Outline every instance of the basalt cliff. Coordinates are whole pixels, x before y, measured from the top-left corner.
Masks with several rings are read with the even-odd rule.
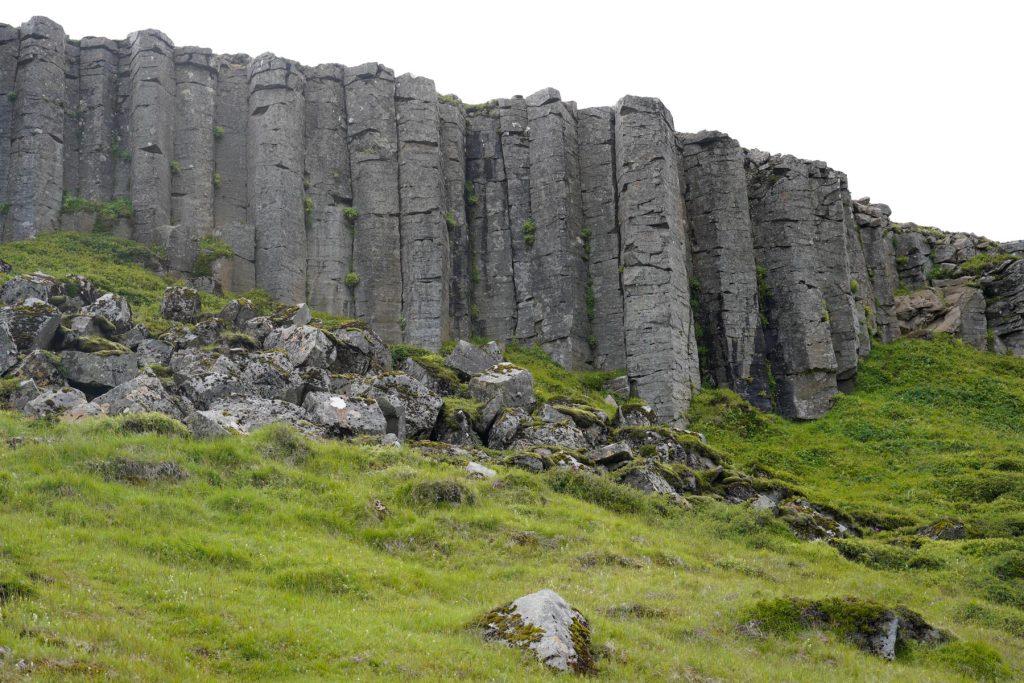
[[[179,47],[157,30],[140,31],[120,40],[90,37],[72,41],[57,23],[37,16],[18,28],[0,24],[0,207],[3,241],[23,240],[56,230],[105,230],[165,249],[170,270],[237,293],[260,287],[279,299],[365,320],[385,340],[436,349],[447,339],[478,337],[539,345],[565,367],[625,368],[632,390],[666,420],[680,418],[700,384],[729,387],[759,407],[804,420],[822,415],[838,391],[854,385],[859,361],[876,341],[946,331],[979,348],[1024,356],[1024,245],[890,222],[888,206],[850,198],[845,175],[823,163],[748,149],[721,132],[676,133],[671,115],[657,98],[625,96],[615,106],[580,109],[552,89],[472,106],[436,92],[433,82],[375,64],[305,66],[274,55],[218,55],[205,48]]]

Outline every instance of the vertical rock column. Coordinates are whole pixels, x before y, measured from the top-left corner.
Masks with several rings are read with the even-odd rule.
[[[398,78],[396,84],[396,106],[398,141],[400,221],[403,300],[404,342],[435,350],[452,334],[449,307],[451,268],[449,237],[445,214],[447,192],[442,169],[441,136],[436,92],[433,82],[428,79],[405,74]]]
[[[200,238],[213,233],[214,153],[214,132],[217,74],[214,56],[209,49],[187,47],[176,49],[174,53],[177,95],[175,100],[174,151],[175,157],[172,163],[172,221],[176,226],[173,239],[166,245],[171,268],[180,271],[191,271],[195,263]]]
[[[469,230],[465,208],[466,136],[465,112],[460,102],[449,96],[440,99],[438,103],[441,137],[442,168],[445,182],[447,209],[445,219],[448,224],[451,270],[449,301],[452,338],[465,339],[471,337],[470,318],[471,294],[471,260]]]
[[[530,133],[530,181],[531,217],[535,226],[532,250],[534,295],[540,304],[540,330],[537,341],[563,367],[578,368],[589,362],[591,354],[587,341],[589,333],[586,305],[587,274],[581,237],[582,225],[582,206],[575,104],[562,102],[558,90],[546,89],[527,98]],[[511,229],[523,232],[525,226],[512,224]]]
[[[700,361],[717,386],[731,389],[762,409],[771,409],[764,353],[764,337],[759,315],[757,279],[743,152],[736,140],[716,131],[704,131],[697,134],[676,136],[680,146],[693,268],[692,276],[697,294],[695,321],[699,323],[706,353]]]
[[[79,88],[80,92],[79,117],[81,125],[81,144],[79,156],[79,183],[81,196],[92,201],[106,202],[112,198],[114,189],[115,137],[114,121],[117,98],[117,45],[112,41],[102,38],[83,38],[80,43]]]
[[[852,199],[849,192],[847,176],[841,173],[843,210],[847,249],[847,269],[850,275],[850,288],[854,301],[854,316],[857,329],[858,351],[859,358],[866,358],[870,353],[872,336],[877,330],[877,319],[875,299],[873,287],[868,271],[863,244],[853,213]]]
[[[47,18],[33,17],[21,27],[19,35],[19,52],[13,102],[13,114],[6,200],[9,205],[4,220],[4,241],[30,238],[58,227],[62,202],[65,83],[65,35],[62,28]]]
[[[352,205],[352,190],[348,148],[343,66],[335,64],[319,65],[308,71],[306,90],[306,116],[305,127],[306,145],[305,168],[308,196],[312,204],[307,234],[307,299],[313,307],[336,314],[353,316],[351,289],[346,286],[345,278],[351,267],[353,234],[344,211]]]
[[[402,284],[397,130],[395,107],[395,79],[392,71],[377,63],[346,68],[345,77],[349,149],[351,161],[353,204],[358,213],[354,228],[353,253],[353,272],[359,280],[354,289],[355,312],[388,343],[402,340]]]
[[[594,341],[593,362],[597,369],[611,370],[625,367],[622,293],[619,270],[620,250],[615,184],[614,112],[609,106],[579,110],[578,115],[578,127],[584,249],[589,268],[588,312]]]
[[[892,233],[889,223],[890,208],[881,204],[872,205],[869,198],[852,201],[853,218],[858,227],[868,274],[871,282],[875,305],[875,312],[878,334],[881,341],[887,343],[896,339],[899,334],[899,327],[893,311],[895,291],[900,286],[893,243]]]
[[[5,24],[0,24],[0,206],[4,207],[4,211],[0,213],[0,237],[3,236],[4,215],[9,208],[7,196],[7,182],[10,157],[10,144],[12,133],[14,102],[17,96],[16,76],[20,41],[18,28]]]
[[[472,257],[471,275],[472,293],[471,317],[473,330],[476,334],[499,340],[511,339],[516,328],[516,286],[513,275],[513,253],[508,220],[508,204],[502,141],[497,113],[489,107],[484,110],[471,112],[467,117],[466,164],[467,221],[469,225]]]
[[[257,285],[285,303],[301,303],[306,297],[306,233],[303,184],[304,128],[305,121],[304,98],[305,76],[297,63],[264,53],[252,61],[249,68],[250,80],[248,135],[248,217],[255,231],[255,276]]]
[[[813,419],[821,416],[830,408],[836,392],[836,361],[824,295],[817,283],[819,255],[815,243],[817,233],[816,196],[809,181],[807,164],[790,156],[773,156],[754,150],[747,154],[748,186],[761,300],[767,319],[766,340],[769,362],[769,379],[773,387],[773,401],[778,412],[788,418]]]
[[[852,277],[848,268],[849,262],[843,193],[845,186],[845,177],[822,162],[802,162],[814,193],[816,229],[815,244],[817,255],[815,262],[817,272],[815,279],[822,292],[825,302],[836,362],[836,378],[840,389],[852,388],[860,357],[859,348],[859,332],[852,289]]]
[[[130,54],[130,85],[127,117],[130,154],[130,188],[132,205],[134,210],[134,237],[138,241],[154,245],[162,241],[157,228],[170,224],[171,212],[171,163],[174,159],[173,134],[175,111],[174,95],[176,87],[172,42],[163,34],[153,29],[131,34],[128,39]]]
[[[699,367],[690,306],[688,276],[683,245],[687,238],[686,219],[678,173],[671,115],[658,99],[627,96],[618,103],[615,110],[616,177],[618,198],[618,220],[620,228],[626,366],[633,393],[650,403],[661,419],[676,424],[683,423],[692,393],[699,384]]]
[[[114,140],[111,146],[111,152],[114,158],[114,185],[113,196],[131,199],[132,161],[131,137],[129,133],[131,118],[131,97],[134,84],[131,76],[132,52],[130,39],[117,40],[117,66],[114,117]],[[123,237],[132,238],[131,228],[129,224],[127,232],[116,234]]]
[[[542,310],[534,288],[535,253],[531,241],[535,239],[535,234],[528,238],[522,227],[532,219],[530,166],[531,162],[531,138],[529,130],[529,114],[526,100],[520,96],[509,99],[498,99],[494,109],[498,122],[498,132],[505,179],[504,187],[507,212],[508,237],[511,249],[514,302],[514,335],[519,341],[532,342],[541,335]]]
[[[77,43],[65,43],[65,87],[63,149],[64,154],[62,187],[64,194],[81,196],[80,186],[79,159],[81,148],[82,123],[80,119],[80,60],[81,50]]]
[[[251,59],[245,55],[222,55],[217,58],[218,75],[215,102],[214,139],[214,222],[217,235],[232,247],[234,253],[223,283],[230,291],[245,292],[255,287],[255,231],[248,221],[247,211],[248,203],[248,158],[247,137],[249,113],[249,88],[248,69]]]

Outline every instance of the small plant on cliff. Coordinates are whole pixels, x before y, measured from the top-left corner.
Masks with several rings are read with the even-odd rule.
[[[16,100],[18,95],[17,91],[10,91],[7,95],[8,100],[12,102]]]
[[[307,228],[311,227],[314,207],[313,198],[307,195],[303,197],[303,205],[304,221]]]
[[[523,224],[522,229],[524,242],[527,246],[531,246],[534,244],[536,235],[536,223],[531,217]]]
[[[456,106],[462,103],[457,96],[452,94],[440,94],[437,96],[439,102]]]
[[[222,139],[225,133],[225,130],[223,126],[213,126],[213,136],[216,141]]]
[[[348,272],[345,278],[345,284],[348,288],[353,289],[360,283],[360,279],[357,273],[353,272]]]
[[[221,175],[215,172],[212,177],[212,181],[214,188],[220,189],[222,182]]]
[[[453,230],[458,227],[458,223],[453,212],[449,212],[445,214],[445,221],[449,230]]]
[[[126,198],[120,198],[103,203],[72,195],[66,195],[63,199],[61,212],[70,215],[81,213],[90,213],[96,216],[94,229],[98,232],[108,232],[118,220],[131,218],[133,214],[133,208],[131,202]]]
[[[467,180],[464,185],[466,197],[466,201],[469,206],[476,206],[479,200],[475,190],[475,186],[473,181]]]
[[[590,228],[584,226],[580,232],[583,245],[583,258],[585,261],[589,261],[591,253],[591,244],[592,232]]]
[[[343,209],[343,214],[347,223],[348,223],[349,227],[354,227],[355,222],[359,216],[359,212],[356,208],[352,207],[347,207]]]
[[[850,279],[850,287],[851,293],[857,293],[859,289],[859,282],[855,279]]]
[[[0,203],[0,216],[5,216],[9,211],[11,206],[9,202]]]
[[[170,160],[170,171],[172,175],[176,175],[180,174],[181,170],[182,170],[180,162],[176,160]]]
[[[1015,260],[1019,258],[1015,255],[1005,254],[980,253],[963,263],[960,267],[961,271],[965,274],[975,276],[981,275],[1008,260]]]

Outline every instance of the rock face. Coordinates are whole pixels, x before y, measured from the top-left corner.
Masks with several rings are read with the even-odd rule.
[[[583,615],[552,590],[545,589],[522,597],[503,607],[498,608],[483,617],[480,622],[486,638],[503,642],[511,646],[530,649],[539,661],[556,670],[587,673],[593,670],[594,664],[589,624]]]
[[[168,274],[203,277],[208,286],[239,292],[259,286],[290,305],[304,302],[332,314],[361,319],[387,344],[407,343],[436,350],[449,340],[478,337],[539,346],[565,367],[626,371],[629,393],[650,405],[666,422],[682,423],[693,392],[703,384],[731,389],[761,408],[802,420],[817,417],[855,383],[858,364],[876,340],[888,343],[901,335],[950,333],[978,347],[1024,356],[1024,247],[892,221],[889,206],[851,197],[846,176],[823,163],[749,150],[720,132],[675,133],[671,114],[655,98],[627,96],[614,106],[579,109],[553,88],[473,106],[437,92],[430,79],[394,72],[381,64],[304,66],[276,55],[221,55],[200,47],[181,47],[157,30],[138,31],[119,41],[93,37],[70,41],[56,22],[36,16],[18,28],[0,23],[0,241],[22,240],[50,230],[105,230],[164,248]],[[0,297],[6,305],[26,306],[30,297],[65,313],[74,299],[90,305],[96,298],[62,283],[20,279]],[[5,313],[9,332],[24,349],[61,340],[60,321],[40,311]],[[386,364],[387,350],[347,328],[330,371],[345,372]],[[95,337],[124,314],[104,307],[66,324],[72,334]],[[242,330],[262,341],[276,323],[253,315]],[[167,316],[193,325],[188,307]],[[212,266],[210,240],[226,245]]]

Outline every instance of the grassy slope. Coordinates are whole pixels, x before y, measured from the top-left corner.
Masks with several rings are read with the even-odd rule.
[[[557,590],[590,618],[601,651],[600,679],[973,681],[1000,670],[985,660],[986,647],[999,652],[1016,677],[1024,674],[1020,519],[1022,512],[1024,362],[978,353],[952,342],[903,342],[877,348],[863,368],[859,390],[818,423],[795,424],[748,411],[723,391],[702,393],[693,410],[694,423],[738,465],[765,467],[809,494],[890,530],[859,544],[861,562],[848,561],[829,545],[797,541],[779,521],[745,507],[703,502],[688,512],[593,478],[527,474],[500,468],[500,484],[464,480],[459,467],[426,459],[414,450],[305,442],[278,428],[251,437],[202,442],[155,434],[126,434],[115,420],[73,425],[35,423],[0,412],[0,595],[0,642],[14,652],[0,661],[0,679],[17,678],[19,658],[35,662],[32,680],[105,679],[180,680],[439,679],[542,680],[552,676],[522,653],[484,642],[465,624],[488,609],[543,586]],[[735,634],[734,627],[757,600],[779,596],[826,597],[849,595],[905,604],[982,649],[913,650],[890,664],[865,655],[824,632],[755,641]],[[102,269],[114,268],[130,284],[143,276],[137,268],[103,263],[94,249],[80,256],[34,254],[23,244],[0,255],[21,270],[83,272],[110,288]],[[192,475],[182,483],[131,484],[105,479],[95,465],[118,458],[177,462]],[[948,515],[964,518],[976,539],[906,547],[906,529]],[[419,483],[455,478],[475,494],[472,505],[424,505],[414,493]],[[561,394],[586,384],[553,373],[545,390]],[[528,352],[514,359],[548,373]],[[382,519],[372,508],[378,498],[392,511]],[[26,439],[17,449],[6,443],[13,435]],[[158,278],[146,298],[165,286]]]

